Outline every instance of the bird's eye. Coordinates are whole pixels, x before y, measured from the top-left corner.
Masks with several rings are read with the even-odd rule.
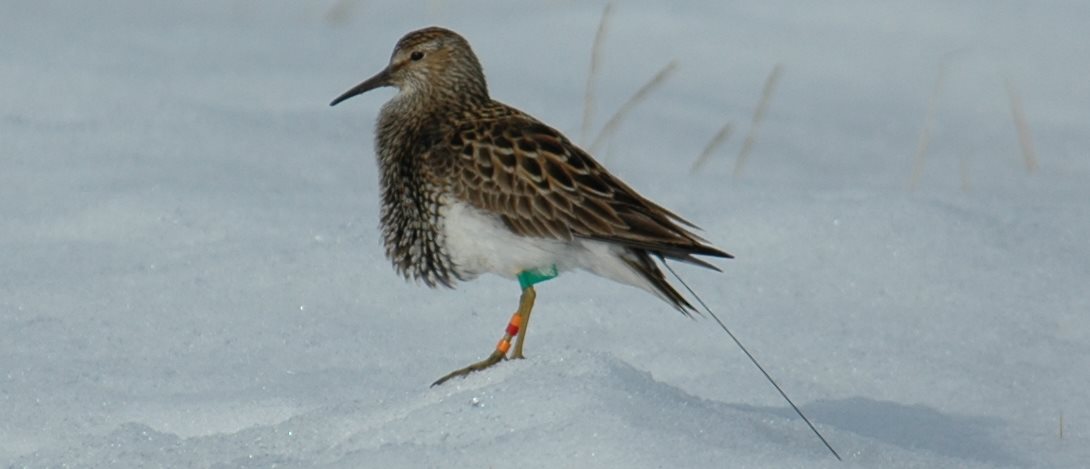
[[[415,51],[411,53],[410,58],[410,59],[414,61],[418,61],[422,59],[424,57],[424,53],[420,51]]]

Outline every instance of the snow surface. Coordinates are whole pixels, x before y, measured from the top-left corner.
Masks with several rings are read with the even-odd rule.
[[[506,2],[267,1],[93,2],[6,0],[0,11],[0,465],[35,467],[1085,467],[1090,459],[1090,92],[1090,3],[1082,1],[851,1],[625,2],[614,5],[598,80],[596,127],[667,61],[678,59],[679,71],[631,115],[598,156],[637,189],[702,225],[708,238],[737,256],[721,274],[683,266],[678,269],[751,349],[846,459],[839,465],[711,320],[686,320],[649,294],[584,274],[569,274],[540,286],[527,358],[432,389],[431,380],[490,352],[517,300],[517,284],[489,276],[450,292],[403,283],[383,257],[377,226],[377,177],[371,149],[373,118],[391,90],[377,91],[330,109],[329,100],[383,66],[395,41],[408,30],[438,23],[462,32],[477,48],[495,95],[578,138],[590,49],[603,3],[562,1]],[[733,163],[768,73],[779,62],[785,70],[743,174],[732,178]],[[913,160],[932,88],[944,62],[947,68],[920,185],[909,190]],[[1040,163],[1036,172],[1025,169],[1004,84],[1007,79],[1021,96]],[[699,175],[688,168],[711,136],[728,121],[736,133]]]

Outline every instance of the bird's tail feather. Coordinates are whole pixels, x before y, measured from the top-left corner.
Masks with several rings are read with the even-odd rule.
[[[663,273],[647,251],[636,249],[630,249],[627,256],[622,258],[626,264],[649,284],[651,291],[673,306],[680,312],[688,317],[692,317],[692,313],[703,315],[688,302],[666,279]],[[689,257],[699,265],[707,264],[697,259]]]

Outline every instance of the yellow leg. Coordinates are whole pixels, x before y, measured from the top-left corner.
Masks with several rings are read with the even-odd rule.
[[[488,358],[465,367],[451,372],[434,382],[432,386],[440,385],[454,377],[463,377],[473,372],[482,370],[492,366],[505,359],[513,332],[517,335],[515,347],[511,358],[523,359],[522,349],[529,318],[536,296],[533,286],[529,286],[523,290],[520,300],[519,308],[514,315],[506,333],[493,352]]]
[[[518,312],[521,318],[521,325],[511,358],[516,359],[521,359],[525,358],[522,351],[525,338],[532,310],[536,297],[536,293],[533,287],[529,286],[523,290],[520,301]]]

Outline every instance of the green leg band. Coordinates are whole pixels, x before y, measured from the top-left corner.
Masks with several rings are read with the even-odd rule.
[[[547,269],[537,269],[520,272],[517,276],[521,287],[524,290],[534,285],[554,278],[558,276],[558,272],[556,266],[554,265]]]

